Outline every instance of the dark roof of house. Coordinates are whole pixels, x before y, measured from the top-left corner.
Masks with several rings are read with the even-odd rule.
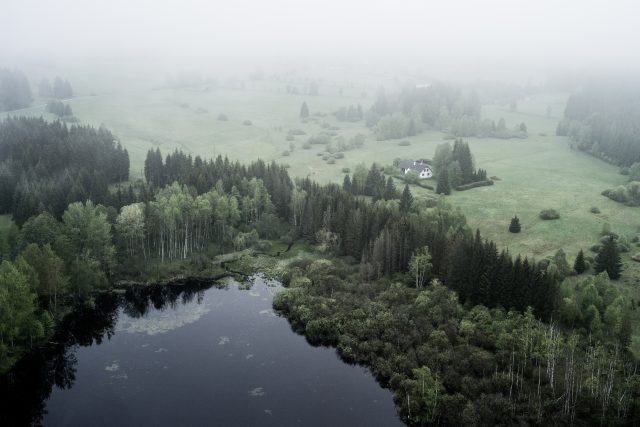
[[[411,160],[403,160],[399,162],[398,167],[401,169],[405,169],[414,170],[419,172],[423,170],[424,170],[425,167],[431,168],[431,166],[426,163],[418,162]]]

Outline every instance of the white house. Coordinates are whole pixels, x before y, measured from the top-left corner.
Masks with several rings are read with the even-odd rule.
[[[404,161],[400,161],[398,166],[402,173],[407,174],[410,170],[418,173],[420,179],[428,179],[433,177],[433,172],[430,166],[422,161],[402,160]]]

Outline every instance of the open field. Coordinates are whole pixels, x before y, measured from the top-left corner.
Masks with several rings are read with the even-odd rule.
[[[190,91],[186,90],[146,90],[125,95],[113,94],[79,97],[68,102],[81,122],[97,126],[103,125],[112,130],[130,152],[132,177],[141,177],[146,151],[159,146],[165,154],[178,148],[195,155],[210,157],[221,154],[242,162],[260,158],[289,164],[291,176],[310,177],[320,182],[343,181],[343,167],[353,168],[359,163],[390,164],[394,158],[432,158],[437,145],[445,142],[445,134],[429,131],[407,139],[412,145],[399,147],[398,141],[378,141],[364,123],[338,122],[331,113],[339,108],[360,103],[365,109],[372,100],[355,91],[340,94],[336,88],[321,90],[320,96],[292,95],[279,86],[256,85],[245,90]],[[484,235],[513,252],[541,258],[562,247],[571,259],[580,248],[586,249],[597,241],[603,224],[609,222],[614,231],[631,237],[640,231],[640,209],[626,207],[599,195],[603,190],[626,182],[615,167],[571,148],[566,138],[555,136],[555,127],[564,110],[565,94],[537,95],[520,103],[514,113],[503,106],[484,106],[483,116],[494,119],[505,118],[509,127],[525,121],[529,131],[529,138],[512,140],[467,138],[477,165],[487,170],[489,175],[501,178],[494,186],[453,193],[448,199],[465,213],[471,226],[480,228]],[[314,145],[308,150],[301,148],[307,138],[326,130],[327,126],[337,126],[336,135],[346,140],[359,133],[366,135],[365,145],[345,153],[345,158],[330,166],[319,154],[325,151],[325,145]],[[291,156],[283,157],[282,152],[290,148],[286,136],[289,129],[302,129],[307,135],[296,136]],[[562,218],[553,222],[538,219],[539,211],[548,208],[558,209]],[[523,231],[516,235],[507,232],[509,220],[515,213],[522,219]],[[303,100],[308,103],[313,120],[303,124],[298,117]],[[415,187],[413,191],[416,197],[434,197],[433,192]],[[47,115],[42,106],[20,111],[25,114]],[[601,214],[593,214],[588,211],[593,206],[600,208]],[[228,116],[228,121],[216,120],[220,112]],[[551,117],[546,116],[547,105],[552,107]],[[242,125],[243,120],[252,120],[252,126]]]

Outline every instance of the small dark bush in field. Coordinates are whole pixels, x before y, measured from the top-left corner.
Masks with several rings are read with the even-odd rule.
[[[346,167],[342,168],[342,173],[350,173],[350,168]]]
[[[344,153],[340,152],[334,154],[334,158],[339,159],[345,158],[344,157]]]
[[[300,129],[290,129],[288,132],[288,134],[296,136],[299,135],[306,135],[306,132]]]
[[[398,143],[399,146],[409,146],[411,145],[410,141],[404,140]]]
[[[252,125],[252,121],[250,120],[244,120],[242,124],[246,126],[250,126]]]
[[[329,156],[325,155],[324,154],[322,158],[325,162],[326,161],[329,159]]]
[[[282,156],[286,156],[285,157],[290,155],[290,152],[285,150],[285,151],[282,152]]]
[[[217,118],[218,121],[227,121],[228,119],[226,115],[222,113],[218,115]]]
[[[597,253],[601,251],[602,245],[600,244],[595,244],[590,247],[590,251]]]
[[[501,179],[499,177],[495,176],[491,176],[490,179],[494,181],[500,181]]]
[[[599,208],[594,206],[590,208],[590,212],[594,214],[600,214],[601,212]]]
[[[286,141],[294,141],[295,139],[295,137],[293,135],[289,134],[286,137]]]
[[[329,164],[335,164],[336,162],[334,158],[329,158],[327,162]]]
[[[510,223],[509,230],[512,233],[520,233],[521,229],[521,225],[518,217],[516,216],[513,218],[512,218]]]
[[[546,210],[542,210],[539,214],[539,217],[544,220],[554,220],[560,218],[560,214],[554,209],[544,209]]]

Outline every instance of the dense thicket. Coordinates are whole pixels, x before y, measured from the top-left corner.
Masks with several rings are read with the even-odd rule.
[[[28,81],[24,74],[18,70],[0,69],[0,112],[5,111],[9,111],[28,107],[32,101],[32,95],[30,86]]]
[[[102,128],[98,129],[87,126],[67,126],[59,122],[50,123],[40,118],[22,118],[9,118],[0,123],[0,213],[12,213],[15,221],[20,225],[31,216],[39,212],[47,211],[59,217],[70,202],[90,200],[103,204],[108,198],[108,184],[127,180],[129,173],[129,159],[128,154],[110,132]]]
[[[629,166],[636,162],[640,162],[640,109],[640,87],[636,85],[625,85],[623,89],[620,85],[607,84],[591,84],[580,92],[572,94],[569,98],[565,109],[564,120],[558,125],[557,134],[570,136],[577,144],[578,148],[616,164],[623,166]]]
[[[603,309],[609,319],[579,333],[566,334],[557,322],[542,323],[529,310],[522,313],[478,306],[466,308],[459,303],[456,294],[435,280],[424,289],[409,287],[405,283],[382,280],[376,282],[362,281],[357,272],[342,263],[323,260],[295,262],[285,274],[288,289],[275,295],[274,306],[312,343],[335,346],[346,361],[362,363],[371,368],[375,375],[393,390],[404,421],[415,426],[442,425],[543,425],[551,420],[556,425],[636,425],[640,420],[640,384],[633,359],[622,349],[628,344],[629,328],[621,335],[628,343],[618,340],[618,333],[625,329],[624,311],[630,304],[615,293],[615,287],[604,277],[581,283],[565,297],[567,320],[581,328],[580,320],[573,320],[570,313],[584,313],[587,322]],[[603,303],[611,294],[615,300],[607,307]]]

